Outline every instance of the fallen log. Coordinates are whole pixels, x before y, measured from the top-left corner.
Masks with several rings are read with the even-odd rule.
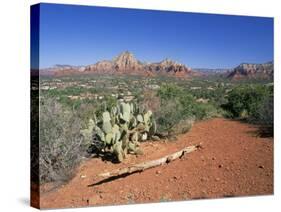
[[[102,173],[97,176],[102,177],[112,177],[112,176],[116,177],[121,175],[130,174],[135,172],[139,172],[158,166],[168,163],[176,159],[181,157],[185,154],[191,153],[201,147],[201,145],[194,145],[185,148],[172,154],[165,156],[159,159],[154,160],[145,162],[128,167],[115,170],[108,172]]]

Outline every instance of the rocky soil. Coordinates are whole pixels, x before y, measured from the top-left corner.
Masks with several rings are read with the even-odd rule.
[[[221,119],[211,119],[213,120],[203,121],[196,124],[189,133],[179,136],[178,140],[172,141],[147,142],[142,144],[144,155],[138,156],[130,155],[123,164],[116,164],[96,158],[91,159],[86,161],[78,168],[76,176],[68,183],[55,189],[47,191],[47,186],[43,186],[41,197],[41,208],[81,207],[88,206],[155,202],[212,198],[218,198],[255,195],[266,195],[273,194],[273,138],[263,138],[259,135],[257,127],[236,121]],[[187,146],[201,143],[203,148],[165,165],[154,168],[109,181],[102,181],[98,174],[144,161],[156,159],[179,150]]]

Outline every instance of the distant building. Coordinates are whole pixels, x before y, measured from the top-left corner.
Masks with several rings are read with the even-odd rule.
[[[190,87],[191,90],[196,90],[201,89],[201,87]]]
[[[151,89],[156,90],[160,88],[160,86],[156,84],[151,84],[147,85],[147,88]]]

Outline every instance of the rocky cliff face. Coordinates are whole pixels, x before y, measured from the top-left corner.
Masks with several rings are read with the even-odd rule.
[[[163,74],[174,75],[179,77],[182,76],[186,76],[195,74],[191,69],[191,68],[186,67],[186,66],[171,60],[167,59],[165,59],[159,63],[155,63],[147,64],[145,67],[146,70],[159,74]]]
[[[166,59],[158,63],[143,63],[136,59],[132,53],[125,51],[116,57],[112,60],[106,60],[98,62],[94,64],[83,67],[76,68],[72,66],[66,66],[54,67],[54,71],[55,75],[80,74],[117,74],[140,75],[149,76],[162,75],[167,75],[179,77],[188,77],[197,74],[190,69],[184,65],[168,59]]]
[[[127,51],[118,56],[113,60],[114,64],[114,68],[118,73],[118,71],[123,72],[129,71],[133,72],[143,70],[143,64],[136,59],[133,54]]]
[[[245,63],[241,64],[235,68],[234,68],[232,72],[229,73],[227,77],[228,78],[236,80],[243,79],[273,79],[273,78],[274,71],[273,62],[268,62],[270,63],[257,64],[253,64]]]
[[[103,61],[98,62],[95,64],[86,66],[84,72],[85,73],[100,73],[98,74],[107,73],[112,73],[113,69],[114,69],[114,65],[113,65],[112,61],[105,60]]]

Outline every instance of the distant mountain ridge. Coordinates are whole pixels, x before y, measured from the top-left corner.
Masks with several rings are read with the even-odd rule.
[[[198,76],[206,76],[215,75],[232,80],[249,79],[273,79],[273,62],[269,62],[260,64],[246,63],[242,63],[238,66],[234,68],[230,69],[216,69],[198,68],[192,69],[183,64],[174,61],[170,59],[165,59],[159,62],[150,63],[142,62],[135,58],[133,54],[128,51],[125,51],[117,56],[111,60],[103,60],[91,65],[83,66],[59,65],[55,65],[54,67],[42,69],[40,71],[40,75],[59,76],[71,75],[92,74],[103,74],[130,75],[153,76],[172,76],[182,78],[188,78]]]
[[[58,65],[54,66],[55,67],[40,70],[42,74],[47,74],[59,76],[65,75],[80,74],[117,74],[140,75],[149,76],[162,75],[166,75],[178,77],[186,77],[195,76],[199,74],[193,71],[188,67],[182,64],[176,62],[172,60],[166,59],[160,62],[154,63],[149,63],[141,62],[135,58],[133,54],[128,51],[125,51],[116,57],[112,60],[103,60],[91,65],[83,66]]]

